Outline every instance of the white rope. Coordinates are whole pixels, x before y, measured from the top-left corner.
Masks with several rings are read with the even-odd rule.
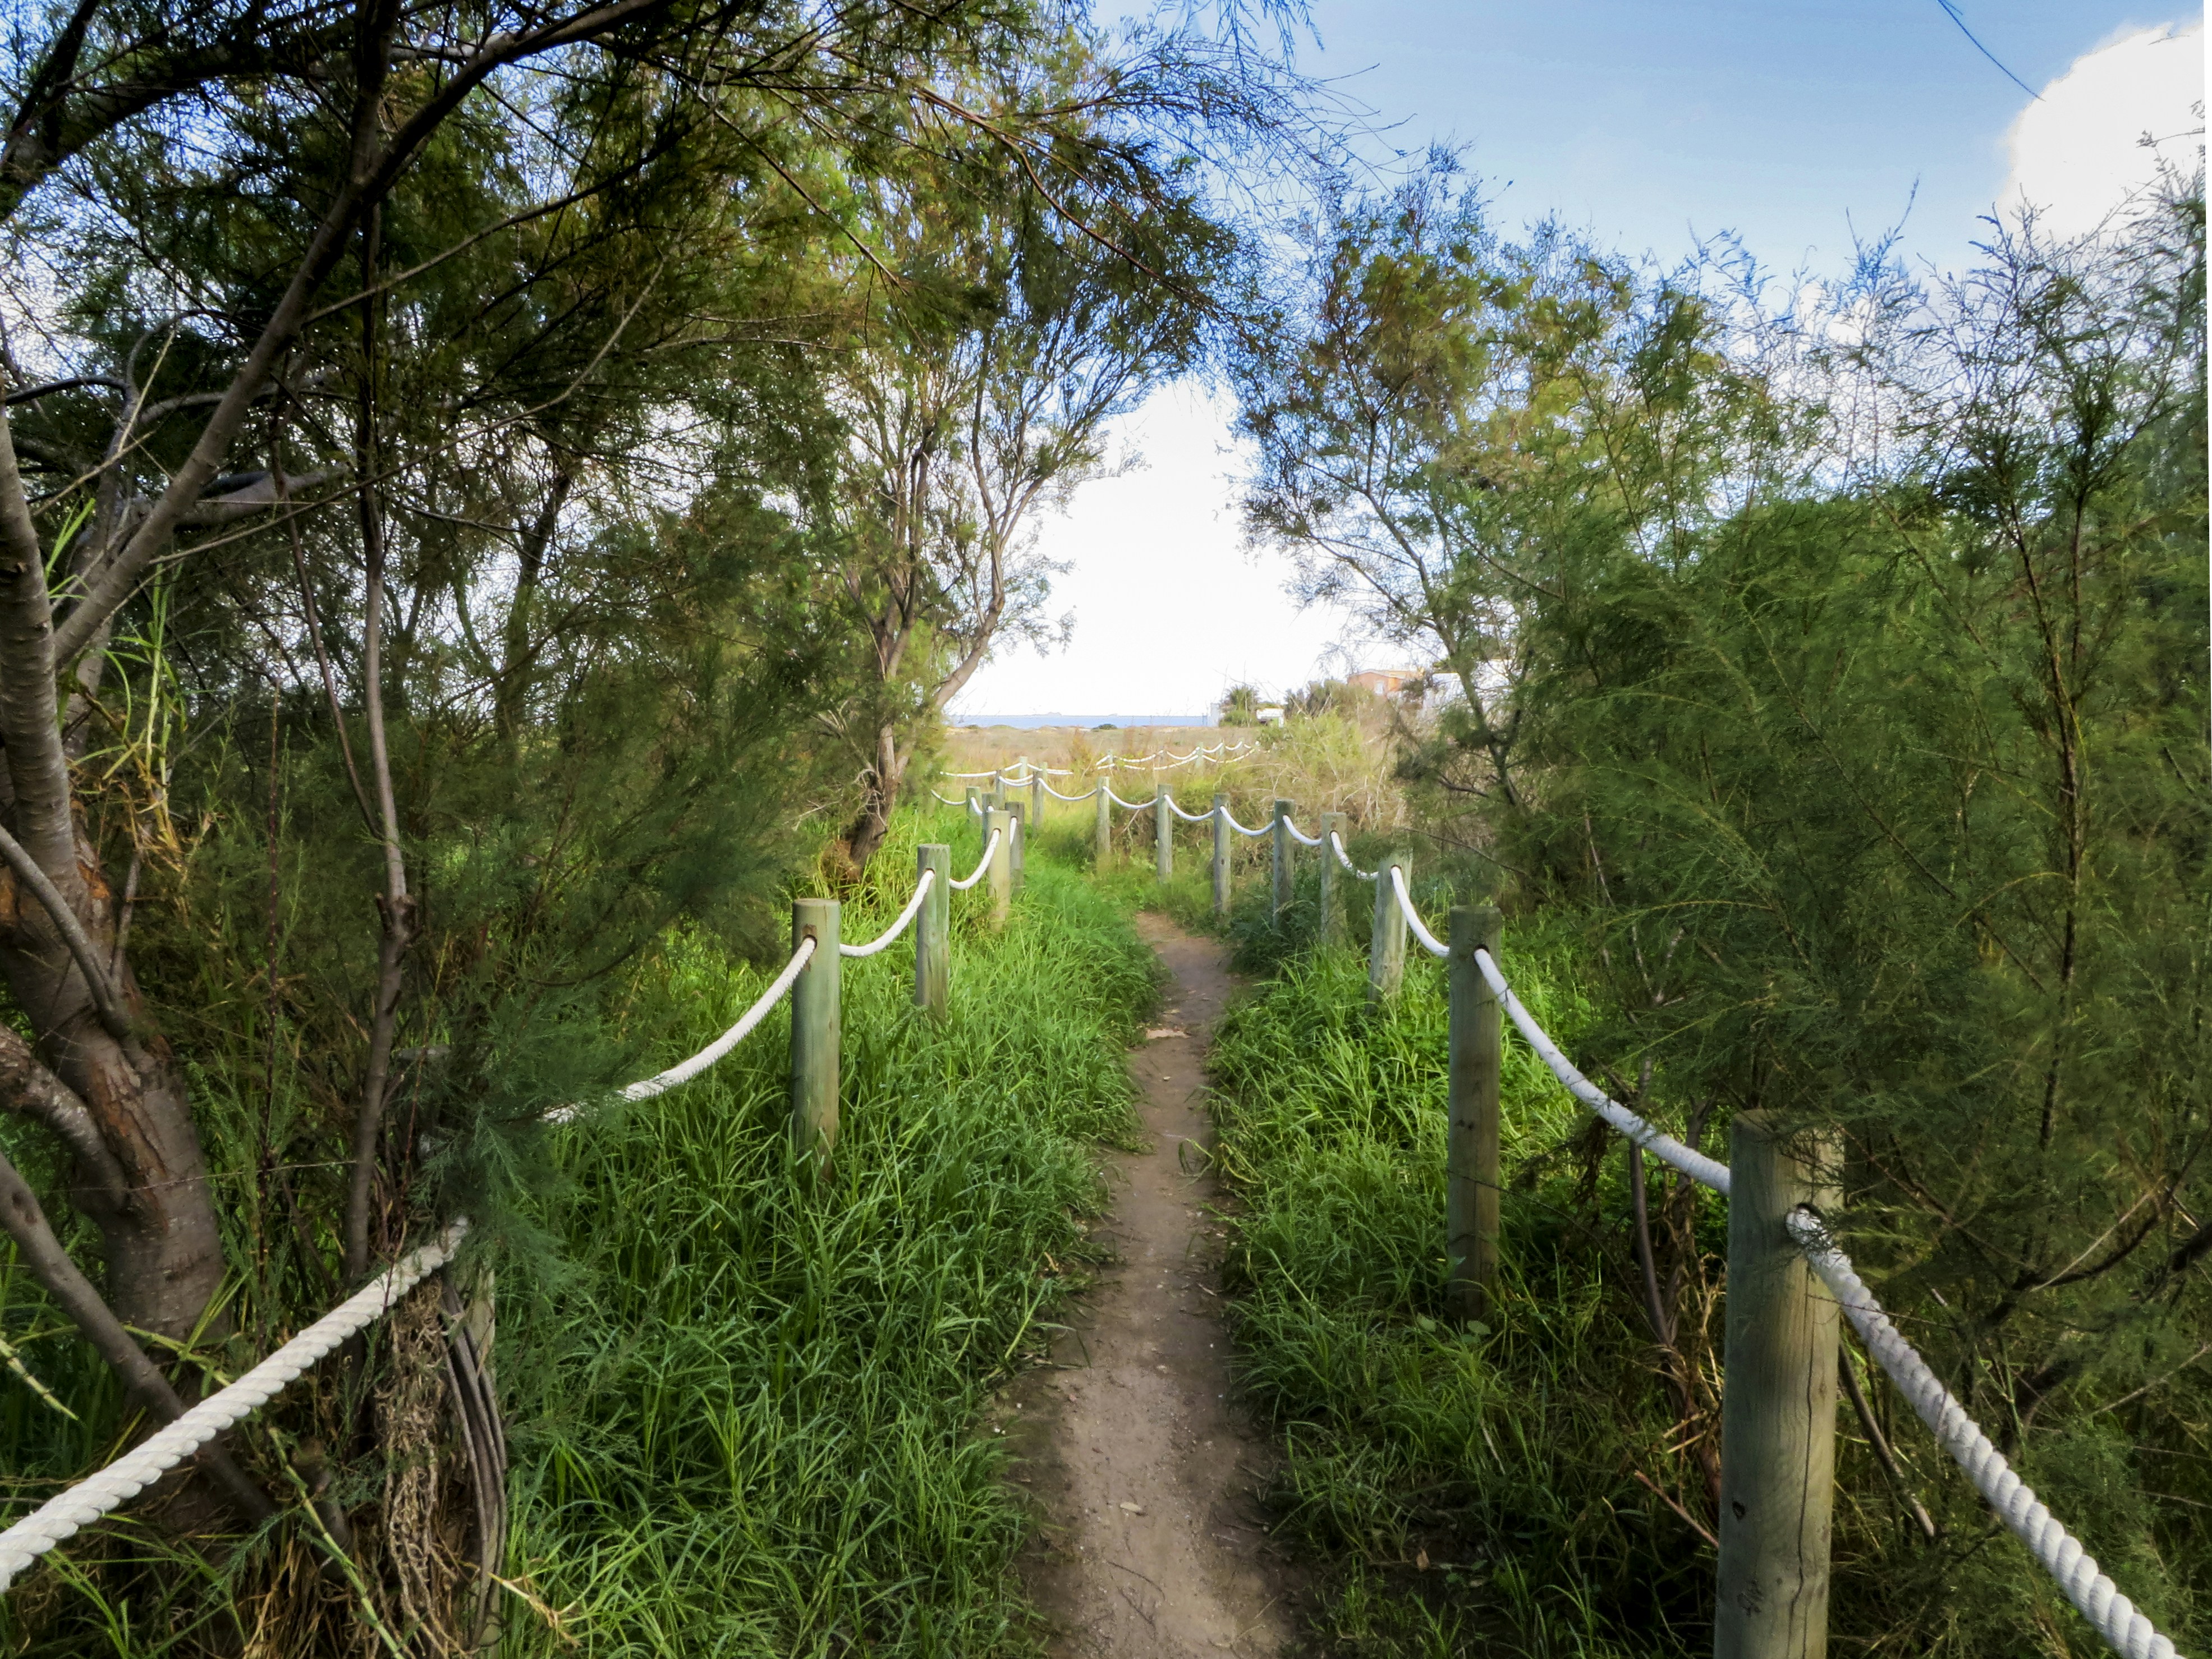
[[[974,887],[988,866],[1001,835],[1000,830],[994,828],[983,850],[979,864],[970,876],[963,880],[948,880],[948,888],[956,890],[966,890]]]
[[[1283,821],[1286,830],[1292,839],[1306,846],[1318,848],[1323,843],[1320,836],[1309,836],[1300,832],[1291,820],[1286,817]]]
[[[1096,786],[1091,789],[1079,794],[1064,794],[1048,783],[1044,785],[1045,793],[1065,802],[1076,803],[1089,799],[1097,794],[1103,785]]]
[[[788,989],[814,953],[817,942],[811,935],[801,941],[783,969],[739,1019],[708,1045],[680,1063],[651,1077],[631,1084],[618,1091],[621,1099],[635,1102],[650,1098],[689,1081],[716,1063],[747,1036]],[[546,1113],[548,1121],[563,1122],[574,1120],[582,1109],[569,1103]]]
[[[972,780],[995,779],[1000,775],[998,772],[991,771],[957,773],[945,775],[953,779],[964,781]]]
[[[1224,806],[1223,810],[1223,817],[1231,829],[1248,837],[1256,838],[1269,834],[1269,827],[1264,824],[1258,828],[1249,828],[1237,822]]]
[[[1193,823],[1206,821],[1212,817],[1212,811],[1200,812],[1189,812],[1182,808],[1170,795],[1167,803],[1170,811],[1183,820]]]
[[[229,1427],[255,1412],[347,1339],[382,1316],[427,1276],[450,1260],[469,1224],[457,1219],[437,1242],[420,1247],[229,1385],[190,1408],[125,1456],[70,1487],[0,1533],[0,1589],[3,1589],[41,1554],[137,1495]]]
[[[2103,1573],[2095,1559],[2035,1496],[1895,1327],[1815,1216],[1802,1209],[1786,1218],[1788,1230],[1858,1332],[1869,1352],[1881,1364],[1942,1447],[1966,1473],[1984,1499],[2113,1650],[2129,1659],[2176,1659],[2177,1650]]]
[[[1371,881],[1376,879],[1378,872],[1364,872],[1358,869],[1345,850],[1338,833],[1331,830],[1328,839],[1332,850],[1345,869],[1360,880]]]
[[[1150,810],[1154,802],[1134,803],[1121,799],[1109,787],[1103,786],[1109,800],[1127,810],[1135,811]]]
[[[1437,940],[1423,922],[1412,904],[1401,867],[1394,864],[1388,867],[1398,905],[1416,936],[1425,949],[1437,957],[1443,957],[1449,956],[1449,947]]]
[[[1570,1062],[1515,995],[1487,951],[1478,949],[1474,957],[1479,969],[1527,1042],[1570,1093],[1631,1140],[1698,1182],[1725,1194],[1730,1188],[1728,1167],[1656,1129],[1649,1122],[1604,1094]]]
[[[969,804],[964,798],[957,798],[947,796],[937,791],[933,787],[930,792],[936,799],[946,805],[964,805]]]
[[[902,933],[917,915],[937,874],[933,868],[923,872],[913,894],[896,921],[875,940],[864,945],[840,943],[840,956],[849,957],[867,957],[880,952]]]

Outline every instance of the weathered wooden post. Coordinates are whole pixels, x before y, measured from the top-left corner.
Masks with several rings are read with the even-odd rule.
[[[840,1024],[840,903],[833,899],[800,898],[793,901],[793,949],[809,937],[816,941],[814,951],[793,983],[791,994],[790,1076],[791,1131],[795,1152],[802,1157],[812,1157],[818,1170],[827,1170],[837,1134]]]
[[[1290,901],[1291,872],[1289,823],[1294,803],[1278,799],[1273,804],[1272,862],[1271,926],[1279,928],[1282,913]]]
[[[1095,787],[1096,811],[1094,834],[1094,870],[1103,871],[1109,867],[1112,860],[1112,834],[1111,805],[1106,780],[1101,776]]]
[[[1168,788],[1156,781],[1156,793],[1153,804],[1156,849],[1156,881],[1164,884],[1171,878],[1173,859],[1172,830],[1174,822]]]
[[[1042,770],[1033,769],[1031,775],[1029,823],[1032,828],[1040,827],[1045,812],[1046,788]]]
[[[940,1020],[949,1012],[951,861],[951,848],[945,844],[923,843],[917,849],[917,880],[933,873],[934,878],[916,918],[914,1000],[916,1006]]]
[[[988,923],[994,932],[1004,927],[1010,914],[1012,889],[1012,821],[1002,809],[993,807],[987,809],[983,826],[987,846],[994,831],[998,831],[998,842],[991,855],[986,880],[989,900]]]
[[[1455,1311],[1464,1322],[1489,1321],[1493,1315],[1499,1222],[1500,1152],[1501,1009],[1474,956],[1479,948],[1496,957],[1503,919],[1496,907],[1456,907],[1449,913],[1447,1189],[1447,1246]]]
[[[1218,792],[1213,795],[1212,875],[1213,914],[1224,918],[1228,913],[1231,885],[1230,871],[1232,832],[1228,821],[1228,795]]]
[[[1394,864],[1411,878],[1408,858],[1395,852],[1378,862],[1370,943],[1369,1003],[1373,1005],[1395,996],[1401,984],[1407,939],[1407,928],[1402,910],[1397,903],[1389,873]]]
[[[1025,885],[1025,854],[1027,808],[1024,804],[1016,801],[1009,804],[1006,810],[1008,819],[1011,883],[1012,890],[1018,892]]]
[[[1340,942],[1344,932],[1340,894],[1340,866],[1332,836],[1340,839],[1348,819],[1342,812],[1323,812],[1320,819],[1322,846],[1319,855],[1319,941],[1325,945]]]
[[[966,802],[968,811],[971,817],[980,817],[983,810],[981,788],[970,784],[966,790]]]
[[[1769,1114],[1751,1110],[1735,1118],[1731,1136],[1722,1437],[1722,1478],[1715,1659],[1822,1659],[1826,1650],[1840,1312],[1786,1231],[1785,1218],[1801,1204],[1831,1209],[1838,1201],[1838,1143],[1832,1136],[1784,1136]]]

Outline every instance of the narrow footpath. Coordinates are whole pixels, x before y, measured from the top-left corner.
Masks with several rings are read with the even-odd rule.
[[[1131,1061],[1142,1089],[1146,1152],[1111,1155],[1115,1206],[1097,1236],[1116,1256],[1055,1346],[1055,1364],[1029,1374],[1016,1389],[1008,1428],[1040,1529],[1023,1563],[1028,1589],[1050,1621],[1054,1659],[1171,1659],[1226,1654],[1273,1659],[1293,1632],[1292,1577],[1263,1528],[1256,1495],[1272,1468],[1272,1446],[1232,1409],[1229,1345],[1218,1296],[1222,1230],[1208,1207],[1217,1196],[1207,1147],[1212,1139],[1200,1097],[1209,1031],[1232,988],[1221,946],[1147,914],[1137,924],[1174,976],[1158,1023]]]

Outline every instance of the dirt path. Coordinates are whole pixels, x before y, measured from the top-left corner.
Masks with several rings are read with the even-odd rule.
[[[1231,990],[1220,946],[1147,915],[1138,924],[1174,975],[1156,1036],[1133,1054],[1150,1151],[1114,1157],[1118,1202],[1097,1236],[1119,1255],[1054,1352],[1063,1369],[1042,1369],[1022,1380],[1008,1426],[1042,1524],[1024,1565],[1028,1587],[1053,1624],[1052,1652],[1061,1659],[1171,1659],[1232,1653],[1259,1659],[1279,1653],[1293,1630],[1291,1577],[1261,1526],[1255,1493],[1269,1468],[1270,1444],[1231,1412],[1229,1344],[1216,1297],[1220,1238],[1206,1206],[1216,1196],[1205,1149],[1211,1133],[1198,1098],[1208,1030]]]

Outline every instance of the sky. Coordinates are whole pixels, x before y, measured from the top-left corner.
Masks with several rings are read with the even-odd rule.
[[[2135,7],[2094,0],[1954,0],[1987,57],[1936,0],[1747,4],[1747,0],[1318,0],[1297,62],[1364,128],[1356,142],[1377,165],[1442,141],[1461,146],[1507,226],[1553,216],[1622,250],[1675,263],[1708,237],[1732,233],[1770,269],[1822,274],[1847,269],[1856,241],[1895,228],[1905,256],[1935,270],[1963,267],[1988,214],[2029,200],[2058,232],[2086,232],[2143,183],[2160,153],[2186,165],[2200,143],[2205,64],[2202,7]],[[1073,615],[1073,642],[1046,655],[1012,647],[981,671],[955,705],[955,718],[1102,712],[1194,714],[1239,681],[1276,693],[1353,666],[1397,666],[1402,651],[1367,640],[1346,614],[1299,607],[1285,592],[1288,561],[1243,545],[1229,402],[1200,386],[1167,387],[1115,428],[1132,468],[1078,489],[1066,514],[1042,526],[1042,550],[1070,568],[1055,580],[1053,611]]]

